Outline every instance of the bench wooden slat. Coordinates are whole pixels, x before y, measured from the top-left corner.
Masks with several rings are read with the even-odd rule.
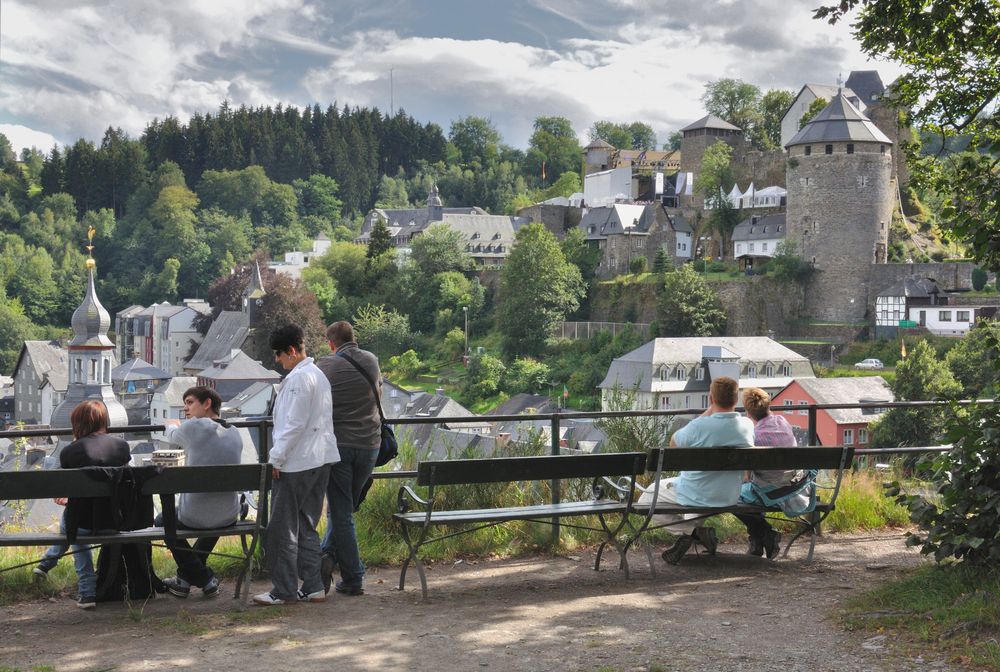
[[[605,476],[629,476],[644,471],[646,454],[641,452],[591,455],[537,456],[530,457],[429,461],[421,462],[418,467],[417,485],[432,485],[471,484],[577,478],[595,478]]]
[[[662,453],[662,467],[664,471],[697,470],[705,471],[750,470],[831,469],[838,469],[844,459],[846,465],[850,465],[854,449],[850,447],[800,447],[794,448],[772,447],[754,448],[675,448],[651,450],[647,468],[654,472]]]
[[[675,513],[682,514],[686,513],[695,514],[710,514],[717,515],[723,513],[781,513],[781,508],[741,504],[724,507],[709,507],[687,506],[662,503],[654,508],[654,513],[659,514]],[[648,506],[634,505],[632,511],[638,514],[646,515],[649,510]],[[814,509],[821,512],[830,510],[831,504],[818,502]]]
[[[182,493],[231,492],[259,490],[262,470],[266,469],[265,479],[271,477],[268,465],[247,464],[242,465],[198,466],[169,467],[143,485],[143,494]],[[111,495],[111,484],[91,478],[84,469],[54,469],[0,473],[0,497],[6,500],[31,499],[44,499],[58,497],[101,497]]]
[[[613,500],[600,500],[587,502],[573,502],[492,509],[480,509],[433,511],[431,517],[431,524],[448,524],[521,520],[528,518],[545,518],[605,513],[621,513],[626,511],[626,503]],[[426,519],[426,514],[422,512],[412,512],[403,514],[394,514],[395,519],[416,525],[422,525]]]
[[[104,543],[117,543],[159,541],[164,540],[164,529],[160,527],[149,527],[143,529],[103,535],[79,535],[76,542],[82,545],[92,545]],[[0,536],[0,546],[46,546],[64,542],[66,536],[56,533],[5,533]],[[253,521],[241,521],[229,527],[206,530],[196,530],[180,528],[177,531],[177,538],[196,538],[218,536],[250,535],[254,533],[257,524]]]

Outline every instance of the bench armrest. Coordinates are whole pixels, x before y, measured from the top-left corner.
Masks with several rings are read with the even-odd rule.
[[[600,477],[595,479],[592,485],[592,492],[595,500],[604,498],[606,493],[611,494],[621,501],[627,499],[634,485],[632,479],[625,477],[620,477],[617,481],[607,477]]]
[[[411,508],[408,499],[412,500],[426,508],[430,506],[430,502],[419,497],[410,486],[404,485],[400,487],[397,498],[397,512],[401,514],[408,512]]]

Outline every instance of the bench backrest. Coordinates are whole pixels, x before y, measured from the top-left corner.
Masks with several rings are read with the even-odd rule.
[[[258,491],[262,484],[269,486],[271,470],[269,465],[255,464],[240,465],[167,467],[161,473],[143,484],[143,494],[159,494]],[[5,500],[38,499],[61,497],[99,497],[110,496],[112,489],[112,484],[96,480],[86,474],[84,469],[55,469],[0,473],[0,498]]]
[[[419,464],[417,484],[422,486],[544,480],[555,479],[611,477],[616,476],[633,476],[643,472],[646,465],[646,454],[638,452],[608,454],[549,456],[424,461]]]
[[[646,468],[654,472],[662,457],[662,471],[694,470],[703,471],[820,469],[836,469],[849,466],[853,457],[854,447],[798,447],[720,448],[683,448],[651,449]]]

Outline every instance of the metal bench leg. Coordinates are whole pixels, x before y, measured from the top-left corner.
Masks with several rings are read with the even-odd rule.
[[[622,521],[613,529],[608,525],[603,513],[598,513],[598,518],[605,532],[605,538],[601,543],[598,548],[594,567],[595,571],[599,571],[604,549],[610,542],[620,554],[620,567],[625,570],[627,579],[628,573],[628,568],[625,554],[626,549],[618,540],[618,535],[626,523],[627,517],[627,513],[622,513]]]
[[[426,600],[427,594],[427,583],[423,564],[417,554],[418,550],[427,534],[428,527],[424,526],[419,537],[415,543],[410,539],[409,531],[407,526],[404,522],[400,522],[401,534],[409,549],[408,555],[402,564],[398,588],[401,592],[405,587],[405,579],[409,565],[412,561],[417,571],[421,584],[422,597]]]

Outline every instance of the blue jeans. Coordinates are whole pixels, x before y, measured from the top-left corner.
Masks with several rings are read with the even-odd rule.
[[[74,566],[78,577],[78,590],[80,597],[96,598],[97,575],[94,568],[92,550],[86,545],[73,545]],[[49,548],[43,556],[38,566],[47,572],[54,568],[63,554],[68,550],[68,545],[57,544]],[[60,522],[59,533],[65,535],[66,531],[64,517]],[[90,530],[80,528],[77,535],[85,535],[92,534]]]
[[[361,560],[357,543],[353,516],[356,504],[363,486],[372,473],[378,454],[378,449],[365,449],[339,446],[341,461],[332,465],[327,490],[328,513],[327,528],[322,544],[322,551],[334,558],[339,565],[343,582],[349,586],[361,586],[366,568]]]

